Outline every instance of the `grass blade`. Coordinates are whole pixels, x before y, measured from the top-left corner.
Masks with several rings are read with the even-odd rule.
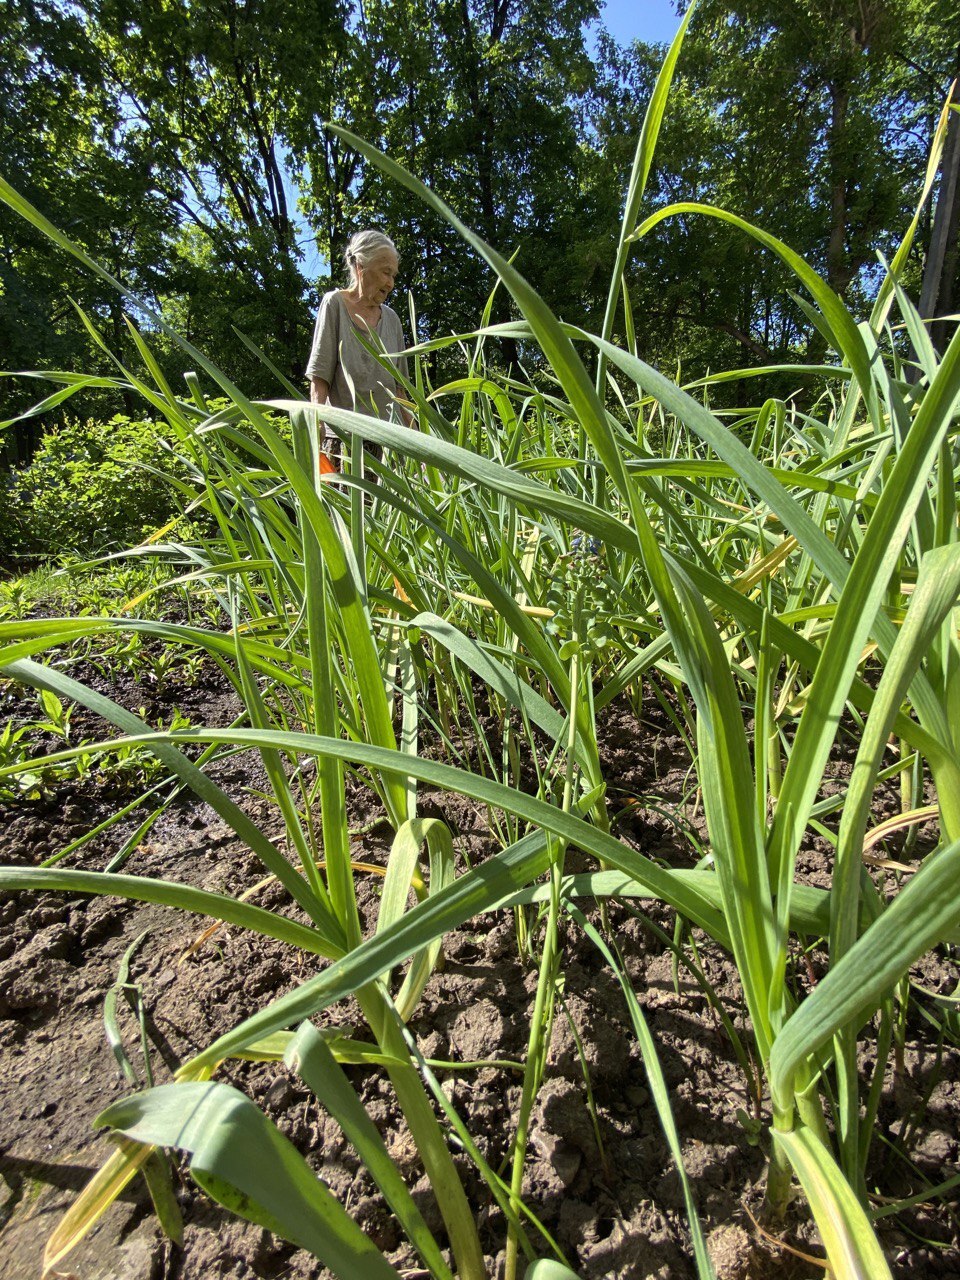
[[[109,1126],[137,1142],[179,1149],[190,1153],[190,1173],[202,1188],[232,1212],[308,1250],[344,1280],[354,1280],[361,1275],[377,1280],[397,1280],[397,1274],[308,1166],[302,1156],[250,1100],[227,1084],[211,1081],[164,1085],[110,1105],[96,1120],[97,1127]]]
[[[286,1050],[284,1060],[313,1091],[322,1105],[338,1123],[352,1144],[430,1272],[438,1280],[453,1280],[452,1274],[388,1152],[380,1135],[327,1044],[311,1023],[305,1021]]]
[[[656,1049],[656,1045],[639,1002],[622,964],[618,962],[600,934],[577,907],[568,902],[565,906],[566,911],[580,926],[605,958],[617,978],[625,998],[633,1027],[641,1048],[644,1067],[657,1112],[680,1179],[694,1250],[694,1256],[700,1280],[716,1280],[716,1274],[707,1249],[689,1178],[684,1165],[680,1140],[670,1103],[669,1092]]]
[[[868,1218],[828,1151],[809,1130],[802,1126],[790,1132],[774,1130],[775,1138],[797,1173],[819,1229],[835,1280],[890,1280],[891,1274]]]
[[[960,891],[960,839],[930,856],[910,882],[825,977],[786,1022],[773,1047],[770,1058],[770,1090],[777,1105],[789,1107],[792,1097],[794,1075],[802,1062],[823,1047],[842,1026],[863,1024],[918,958],[940,942],[956,921],[958,895]]]
[[[92,871],[0,866],[0,888],[9,891],[39,890],[121,897],[132,901],[148,902],[209,917],[277,940],[329,959],[343,955],[342,950],[333,948],[317,930],[267,910],[228,896],[170,881],[152,879],[147,877]]]

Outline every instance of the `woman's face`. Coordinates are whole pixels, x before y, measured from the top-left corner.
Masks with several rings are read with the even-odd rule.
[[[363,295],[372,303],[382,304],[393,290],[398,267],[398,258],[393,250],[383,249],[373,257],[366,267],[361,267],[361,286]]]

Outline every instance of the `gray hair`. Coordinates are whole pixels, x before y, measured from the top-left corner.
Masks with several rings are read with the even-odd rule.
[[[372,229],[367,229],[354,234],[348,243],[343,256],[350,282],[351,288],[357,284],[358,278],[356,269],[358,265],[365,268],[373,259],[385,250],[390,250],[396,255],[397,251],[394,242],[382,232]]]

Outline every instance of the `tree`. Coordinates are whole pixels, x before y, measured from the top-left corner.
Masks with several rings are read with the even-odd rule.
[[[898,243],[919,192],[932,132],[950,79],[946,15],[926,0],[704,0],[689,31],[661,139],[651,205],[677,200],[700,200],[720,205],[775,234],[809,260],[854,306],[873,288],[880,253],[889,256]],[[631,274],[640,338],[646,350],[671,366],[683,352],[687,374],[803,353],[821,355],[820,340],[788,296],[797,283],[778,261],[739,233],[710,219],[691,217],[664,222],[639,246]],[[617,138],[634,135],[639,125],[635,103],[646,101],[661,51],[640,45],[614,61],[596,119],[596,132],[607,155],[617,154]]]
[[[158,266],[168,254],[175,223],[153,189],[135,138],[116,138],[122,115],[116,99],[103,84],[98,57],[86,39],[82,19],[76,9],[64,10],[52,0],[12,0],[0,29],[0,173],[93,256],[101,260],[129,287],[151,295],[158,281]],[[107,330],[120,349],[126,334],[119,296],[63,255],[52,254],[47,241],[2,205],[0,209],[0,342],[6,370],[84,367],[93,371],[109,369],[107,358],[90,341],[69,300],[74,299]],[[7,416],[44,394],[35,384],[0,380],[0,415]],[[14,455],[29,446],[29,432],[14,438]]]
[[[591,156],[584,150],[578,107],[593,84],[594,70],[584,43],[583,25],[598,14],[597,0],[529,0],[409,0],[400,4],[364,0],[357,12],[350,58],[331,85],[329,115],[372,141],[417,174],[454,207],[464,220],[503,252],[519,251],[519,267],[545,287],[549,300],[561,310],[583,315],[576,244],[589,238],[589,228],[572,226]],[[312,214],[323,247],[335,261],[349,231],[368,223],[384,227],[398,242],[404,283],[414,288],[423,336],[474,328],[493,281],[489,273],[444,222],[350,153],[338,140],[320,136],[319,129],[305,141],[301,159],[310,166]],[[498,295],[494,319],[507,317],[507,297]]]
[[[305,280],[299,243],[310,228],[322,255],[335,263],[351,231],[371,223],[391,232],[401,249],[402,286],[413,288],[420,338],[474,328],[494,279],[445,223],[323,128],[327,119],[342,122],[410,167],[525,272],[564,318],[596,329],[614,258],[622,195],[640,123],[664,50],[640,44],[625,52],[605,38],[591,59],[583,33],[600,12],[597,0],[146,0],[11,0],[0,36],[0,172],[253,393],[271,388],[271,378],[234,333],[243,330],[284,370],[299,378],[309,342],[311,296],[329,280]],[[685,198],[714,202],[756,222],[798,250],[853,302],[870,287],[878,250],[889,254],[906,222],[955,57],[956,41],[936,0],[702,0],[682,55],[648,193],[650,206]],[[643,353],[687,374],[810,351],[818,339],[788,293],[796,284],[778,261],[737,231],[701,217],[664,222],[639,246],[628,273]],[[97,280],[48,250],[23,222],[0,212],[0,331],[9,367],[110,367],[90,341],[65,298],[73,295],[121,350],[126,340],[121,301]],[[184,368],[176,348],[156,333],[150,337],[172,377]],[[36,390],[0,385],[0,413],[22,406]],[[501,289],[492,318],[507,319],[510,301]]]
[[[225,358],[231,373],[253,379],[263,375],[241,353],[230,329],[237,323],[291,373],[300,371],[309,321],[297,239],[298,225],[288,170],[289,156],[305,120],[316,117],[333,56],[343,45],[345,10],[338,0],[146,0],[134,11],[125,0],[89,0],[85,5],[88,31],[99,52],[106,78],[126,107],[126,134],[141,138],[152,155],[155,187],[175,211],[182,230],[165,303],[173,316],[188,312],[192,336],[216,358]]]

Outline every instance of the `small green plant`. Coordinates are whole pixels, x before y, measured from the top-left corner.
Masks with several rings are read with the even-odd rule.
[[[11,581],[0,582],[0,619],[20,619],[25,617],[30,605],[30,598],[22,579]]]
[[[167,773],[158,758],[144,746],[130,743],[119,744],[116,751],[108,754],[100,753],[88,737],[75,742],[69,759],[55,766],[44,763],[51,736],[66,744],[72,741],[71,722],[75,704],[59,697],[51,689],[40,689],[39,694],[40,715],[31,719],[8,719],[0,732],[0,800],[8,801],[37,799],[64,783],[80,783],[90,778],[114,792],[153,785]],[[156,728],[162,732],[177,732],[191,728],[191,720],[175,708],[168,722],[156,721]],[[140,715],[145,716],[145,708],[140,707]]]
[[[70,739],[70,721],[73,709],[72,704],[65,704],[50,690],[40,690],[40,700],[46,719],[36,721],[32,727],[36,732],[52,734],[66,741]]]
[[[75,762],[66,768],[41,764],[34,767],[33,760],[45,754],[51,736],[67,743],[71,737],[70,726],[73,704],[62,700],[50,689],[39,692],[39,715],[36,719],[10,718],[0,732],[0,770],[11,770],[10,776],[0,779],[0,800],[10,801],[39,799],[60,781],[83,770],[84,766]]]
[[[26,764],[30,757],[24,738],[28,735],[29,726],[14,727],[12,721],[8,721],[0,732],[0,770],[8,771],[0,781],[0,801],[9,802],[24,799],[36,799],[45,792],[48,771],[38,772],[30,769]]]

